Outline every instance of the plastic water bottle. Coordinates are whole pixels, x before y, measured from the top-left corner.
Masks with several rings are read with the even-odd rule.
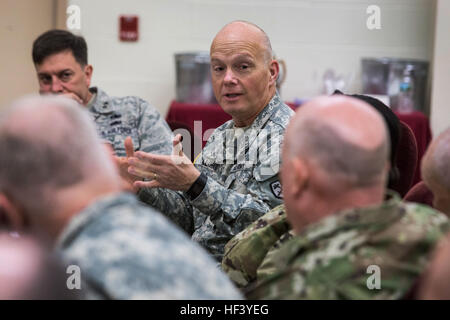
[[[400,83],[400,87],[398,99],[398,111],[404,113],[408,113],[414,111],[414,78],[413,71],[414,67],[411,65],[407,65],[403,73],[403,77]]]

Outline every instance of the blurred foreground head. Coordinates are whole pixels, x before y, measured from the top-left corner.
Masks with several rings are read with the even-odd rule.
[[[450,300],[450,287],[448,281],[450,277],[450,236],[448,236],[440,241],[432,257],[431,262],[421,281],[418,291],[418,293],[415,298],[422,300]]]
[[[385,104],[380,100],[370,96],[357,94],[350,95],[346,95],[346,96],[355,98],[364,101],[380,113],[386,123],[389,135],[390,147],[390,169],[388,179],[388,188],[391,189],[399,182],[400,176],[399,168],[396,167],[397,149],[400,141],[401,135],[401,127],[399,118],[395,114],[390,107]],[[337,90],[332,94],[337,95],[342,95],[345,94],[338,90]]]
[[[291,121],[287,130],[283,150],[283,164],[282,171],[283,193],[289,219],[297,232],[304,226],[330,214],[341,210],[366,206],[381,203],[385,192],[385,185],[389,168],[389,138],[385,123],[379,113],[363,101],[344,96],[332,96],[313,99],[301,107]]]
[[[449,216],[450,214],[450,129],[448,129],[435,138],[428,148],[423,158],[421,165],[421,171],[424,181],[427,186],[433,193],[433,207],[436,209],[441,211]]]
[[[57,257],[50,254],[47,248],[36,238],[28,235],[16,236],[11,236],[8,232],[0,232],[0,300],[27,299],[72,299],[79,298],[78,292],[69,290],[66,285],[66,276],[63,268]]]
[[[73,215],[101,194],[115,191],[119,180],[115,167],[110,156],[99,140],[95,129],[88,114],[73,101],[66,98],[46,96],[36,96],[23,99],[16,102],[0,114],[0,206],[3,216],[10,228],[18,230],[28,227],[36,228],[48,235],[50,239],[54,239]]]

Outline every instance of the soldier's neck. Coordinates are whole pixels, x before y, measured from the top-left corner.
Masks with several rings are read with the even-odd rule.
[[[55,240],[69,223],[71,219],[81,212],[98,199],[111,194],[121,193],[122,189],[119,181],[109,180],[111,181],[102,181],[105,183],[84,183],[55,192],[55,200],[56,198],[54,214],[51,215],[52,219],[52,224],[50,232]]]
[[[294,231],[298,234],[300,232],[306,227],[321,220],[322,219],[345,210],[364,208],[371,206],[380,205],[384,199],[385,190],[381,185],[372,187],[350,190],[339,193],[325,195],[323,194],[314,194],[304,195],[309,199],[304,200],[306,205],[302,205],[302,210],[298,210],[298,217],[292,221]],[[302,212],[306,212],[309,214],[305,217],[302,217]]]
[[[92,92],[88,91],[86,98],[83,102],[83,105],[87,107],[91,105],[92,104],[94,100],[96,95],[91,93]]]

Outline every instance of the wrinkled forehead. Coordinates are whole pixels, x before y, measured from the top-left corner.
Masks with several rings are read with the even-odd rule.
[[[252,59],[262,59],[264,56],[264,49],[256,43],[240,42],[224,42],[217,45],[218,46],[211,47],[211,61],[216,59],[221,60],[227,58],[242,57],[246,57]]]
[[[210,53],[212,58],[215,56],[226,55],[247,54],[256,57],[262,57],[267,50],[264,45],[265,39],[261,32],[257,29],[251,26],[233,25],[225,28],[219,32],[212,42]]]

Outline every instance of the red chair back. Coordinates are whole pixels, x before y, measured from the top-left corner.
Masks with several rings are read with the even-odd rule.
[[[429,205],[427,206],[433,207],[433,195],[431,191],[425,184],[422,180],[420,182],[413,186],[409,192],[405,195],[404,200],[410,202],[414,202]]]
[[[408,125],[402,121],[400,121],[400,126],[401,132],[396,154],[395,165],[398,169],[399,173],[399,179],[389,187],[397,192],[403,197],[404,197],[411,187],[413,182],[414,176],[418,162],[418,150],[416,140],[414,134]]]

